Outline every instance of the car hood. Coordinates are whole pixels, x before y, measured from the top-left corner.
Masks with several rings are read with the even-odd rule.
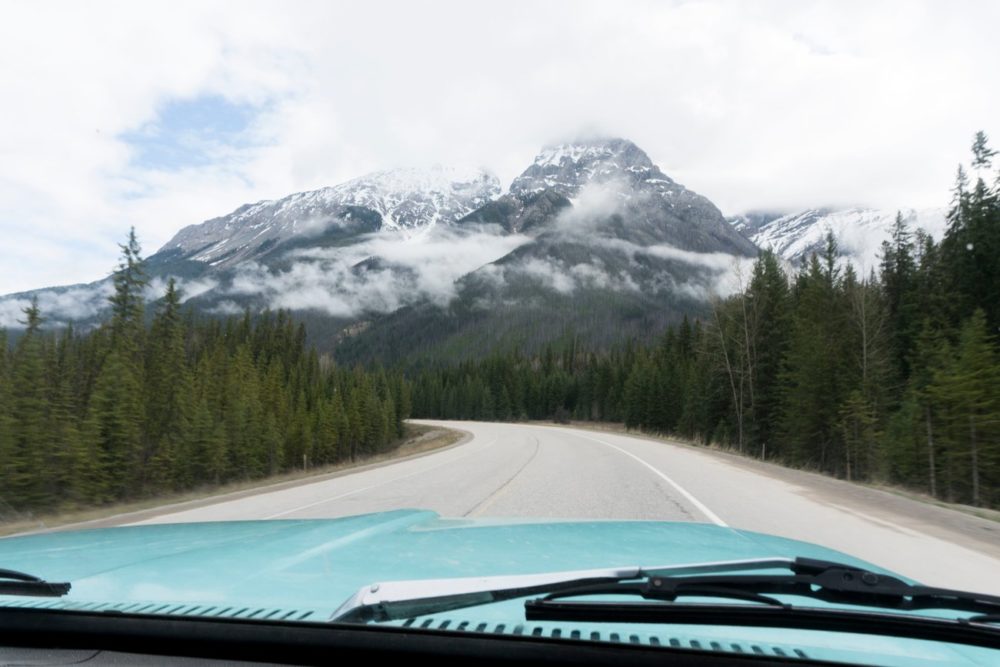
[[[846,555],[811,544],[706,524],[642,521],[539,521],[444,519],[431,511],[404,510],[336,519],[252,521],[150,525],[28,535],[0,540],[0,567],[25,571],[48,580],[72,582],[72,590],[64,600],[117,603],[178,603],[233,604],[273,608],[293,605],[327,616],[362,585],[389,580],[508,575],[640,565],[644,566],[782,556],[801,556],[839,560],[878,569]]]
[[[19,598],[0,595],[0,606],[68,609],[208,617],[327,622],[335,610],[361,587],[382,581],[509,575],[634,566],[651,566],[775,557],[805,557],[838,561],[881,572],[888,571],[845,554],[813,544],[708,524],[647,521],[555,521],[476,519],[445,519],[429,511],[404,510],[336,519],[282,520],[148,525],[27,535],[0,539],[0,568],[25,571],[51,581],[71,581],[71,593],[60,599]],[[966,647],[906,648],[923,642],[900,642],[891,638],[859,637],[846,655],[842,636],[751,628],[699,628],[696,638],[677,639],[693,646],[766,647],[777,655],[821,655],[827,658],[895,655],[898,660],[879,660],[885,664],[934,664],[969,660],[979,653]],[[466,610],[465,621],[445,615],[421,627],[526,631],[510,622],[524,616],[515,603]],[[780,647],[775,636],[800,642]],[[661,641],[643,629],[641,641]],[[603,625],[599,630],[617,637],[615,627]],[[560,631],[543,623],[537,625],[546,633]]]

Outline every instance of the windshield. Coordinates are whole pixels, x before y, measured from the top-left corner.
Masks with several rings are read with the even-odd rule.
[[[325,3],[224,5],[9,4],[0,31],[5,121],[0,128],[0,554],[0,610],[104,611],[170,617],[345,624],[634,644],[692,649],[846,661],[971,660],[1000,642],[1000,186],[996,6],[929,3],[706,2]]]

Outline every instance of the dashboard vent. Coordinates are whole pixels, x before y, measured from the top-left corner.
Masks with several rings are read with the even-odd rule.
[[[584,631],[577,628],[565,628],[548,624],[544,625],[492,623],[470,620],[442,619],[431,617],[405,620],[401,625],[405,627],[520,636],[543,637],[664,647],[764,656],[809,659],[808,653],[799,648],[762,642],[750,643],[735,643],[715,639],[669,636],[646,632],[633,632],[623,633],[611,631],[591,630]]]

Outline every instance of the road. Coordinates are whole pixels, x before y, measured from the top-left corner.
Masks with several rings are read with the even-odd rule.
[[[403,508],[428,508],[446,517],[519,517],[699,521],[809,541],[844,551],[918,580],[942,586],[1000,594],[1000,523],[862,486],[716,451],[621,434],[555,426],[458,422],[420,422],[464,430],[473,436],[467,442],[431,454],[313,483],[256,494],[156,516],[139,523],[333,517]]]

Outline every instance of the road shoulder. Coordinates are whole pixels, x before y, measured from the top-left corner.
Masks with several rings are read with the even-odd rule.
[[[81,511],[6,524],[0,523],[0,537],[57,531],[104,528],[142,521],[166,514],[197,508],[265,493],[307,485],[434,454],[463,445],[472,440],[472,434],[459,428],[419,426],[411,436],[392,451],[356,461],[342,463],[309,473],[301,471],[297,473],[208,489],[197,490],[174,496]],[[95,517],[81,520],[80,515]]]
[[[838,479],[819,473],[790,467],[750,457],[733,451],[693,444],[672,438],[630,431],[619,425],[578,423],[556,424],[549,422],[528,422],[533,426],[575,429],[597,433],[616,435],[679,447],[711,456],[730,465],[797,487],[802,495],[873,523],[916,530],[949,542],[961,544],[1000,560],[1000,511],[950,504],[910,491]]]

